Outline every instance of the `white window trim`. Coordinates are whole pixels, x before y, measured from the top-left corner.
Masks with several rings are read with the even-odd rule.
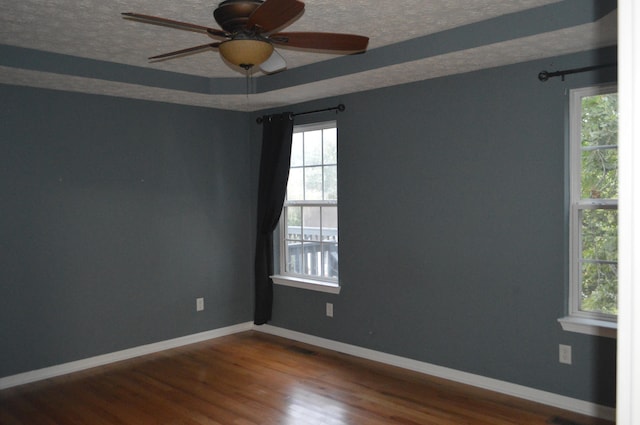
[[[341,289],[340,280],[328,280],[299,275],[285,272],[286,268],[285,260],[286,250],[282,241],[286,240],[286,226],[284,220],[284,214],[282,214],[279,223],[279,247],[280,251],[279,272],[280,273],[270,276],[274,284],[284,286],[332,294],[339,294]],[[323,122],[299,125],[294,126],[294,133],[326,129],[327,128],[337,128],[337,120]],[[317,205],[337,205],[339,201],[322,201]]]
[[[616,322],[593,319],[581,317],[569,316],[558,319],[558,321],[564,331],[586,334],[611,338],[617,338],[617,324]]]
[[[570,107],[570,214],[570,243],[569,252],[570,256],[569,267],[569,302],[568,315],[557,320],[565,331],[615,338],[617,337],[617,320],[614,316],[592,312],[585,312],[580,310],[580,291],[575,283],[578,279],[576,275],[579,271],[579,265],[577,261],[577,254],[580,249],[579,230],[579,223],[576,219],[579,210],[598,207],[603,208],[617,208],[617,202],[606,201],[598,202],[593,201],[589,202],[580,201],[580,179],[573,171],[581,168],[580,140],[581,136],[581,108]],[[570,106],[580,104],[581,97],[617,92],[617,84],[608,84],[570,90]]]
[[[331,282],[318,280],[286,275],[273,275],[272,278],[274,284],[291,287],[333,294],[339,294],[341,287],[337,282]]]

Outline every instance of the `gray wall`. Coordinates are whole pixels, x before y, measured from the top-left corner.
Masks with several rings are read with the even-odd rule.
[[[616,71],[582,74],[540,83],[537,72],[586,66],[615,60],[615,50],[606,50],[487,70],[335,98],[293,107],[294,112],[345,103],[347,110],[337,116],[339,131],[340,267],[342,294],[334,295],[276,286],[273,325],[609,406],[615,406],[615,340],[564,332],[556,320],[565,314],[567,280],[566,89],[614,79]],[[558,344],[573,345],[573,366],[558,363]],[[334,318],[325,318],[325,302],[334,303]],[[314,117],[319,120],[335,118],[327,115]]]
[[[0,217],[0,377],[252,320],[251,279],[253,228],[250,224],[254,202],[251,181],[249,139],[246,114],[174,105],[0,85]],[[205,297],[205,311],[195,312],[195,298]]]

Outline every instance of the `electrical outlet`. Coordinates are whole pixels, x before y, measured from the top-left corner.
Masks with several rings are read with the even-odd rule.
[[[203,311],[204,309],[204,298],[197,298],[196,301],[196,311]]]
[[[572,364],[572,348],[570,345],[566,345],[560,344],[559,347],[559,362],[563,364],[568,364],[568,365]]]
[[[326,316],[329,317],[333,317],[333,304],[331,303],[326,303]]]

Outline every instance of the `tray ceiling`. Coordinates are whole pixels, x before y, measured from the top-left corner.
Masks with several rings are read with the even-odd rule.
[[[249,80],[241,73],[225,64],[214,51],[151,64],[146,57],[205,43],[211,40],[200,34],[128,21],[121,18],[120,12],[138,12],[217,28],[212,13],[218,2],[152,0],[48,0],[26,0],[16,1],[2,0],[0,7],[0,83],[47,88],[244,111],[256,110],[475,70],[615,45],[617,28],[615,1],[553,0],[439,0],[365,1],[306,0],[305,13],[286,31],[321,31],[355,33],[370,37],[369,51],[363,55],[343,56],[278,49],[289,65],[286,71],[271,76],[255,73]]]

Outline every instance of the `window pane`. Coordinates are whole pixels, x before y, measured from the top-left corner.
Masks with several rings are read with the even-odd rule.
[[[607,210],[598,209],[594,210],[583,210],[581,213],[581,255],[583,259],[606,261],[617,261],[618,229],[617,218],[618,214],[618,210]]]
[[[290,162],[291,167],[299,167],[303,166],[303,133],[294,133],[292,139],[291,161]]]
[[[324,179],[324,200],[338,200],[337,187],[337,166],[325,166],[323,179]]]
[[[618,141],[618,97],[616,93],[607,94],[582,97],[581,104],[582,109],[581,126],[581,141],[582,147],[605,146],[617,145]]]
[[[323,200],[323,187],[322,166],[316,167],[305,167],[304,170],[305,181],[304,188],[305,188],[304,197],[305,200]]]
[[[306,240],[313,240],[320,241],[320,207],[303,207],[303,238]]]
[[[317,130],[315,131],[304,132],[304,166],[317,165],[322,165],[322,130]]]
[[[327,241],[338,242],[338,234],[337,211],[337,207],[322,207],[322,240]]]
[[[287,252],[286,259],[287,257],[286,268],[287,272],[295,273],[299,274],[302,273],[303,267],[303,261],[302,242],[292,241],[287,241],[286,250],[287,248]]]
[[[617,314],[617,265],[613,264],[591,263],[582,263],[581,302],[581,311],[598,312],[608,314]]]
[[[287,223],[286,239],[296,240],[300,240],[302,236],[302,216],[301,207],[286,207],[286,225]]]
[[[287,185],[287,200],[304,200],[304,189],[303,168],[292,168],[289,173],[289,177]]]
[[[323,243],[323,273],[324,277],[337,279],[339,277],[338,270],[338,245],[334,243]]]
[[[581,168],[581,198],[593,198],[614,199],[618,197],[618,169],[617,164],[618,126],[618,102],[617,93],[581,97],[581,129],[580,140],[582,149]]]
[[[322,276],[322,263],[321,242],[304,242],[304,264],[303,273],[308,275],[317,277]]]
[[[330,164],[337,164],[337,128],[332,128],[330,129],[325,129],[323,132],[323,162],[325,165]]]
[[[618,152],[617,148],[583,148],[581,163],[582,170],[581,181],[581,198],[606,199],[618,199]]]

